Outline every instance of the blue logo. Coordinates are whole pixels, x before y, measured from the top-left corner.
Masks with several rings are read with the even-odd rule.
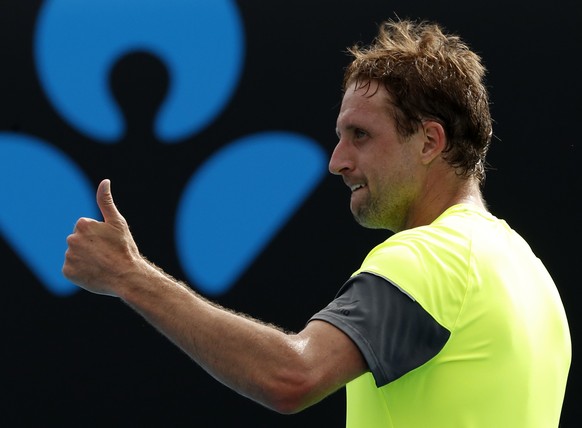
[[[39,80],[54,109],[69,126],[99,144],[118,145],[126,130],[123,116],[109,89],[110,70],[122,58],[134,52],[147,52],[163,62],[169,73],[169,89],[152,125],[159,144],[186,144],[219,117],[236,89],[244,66],[245,51],[243,23],[235,3],[228,0],[197,1],[187,0],[96,0],[79,2],[75,0],[50,0],[44,2],[38,17],[34,38],[34,58]],[[193,172],[182,192],[174,221],[176,253],[184,271],[192,285],[204,293],[216,296],[227,292],[304,202],[324,176],[327,156],[317,142],[306,136],[285,130],[253,133],[223,144]],[[56,296],[69,296],[78,289],[62,277],[61,271],[67,236],[79,216],[95,217],[99,215],[95,204],[93,182],[74,160],[50,142],[36,136],[0,131],[0,234],[45,287]]]

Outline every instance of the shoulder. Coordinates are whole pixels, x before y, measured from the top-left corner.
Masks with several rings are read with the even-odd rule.
[[[463,206],[456,206],[448,210],[431,224],[397,233],[371,250],[355,274],[366,272],[383,277],[399,287],[417,301],[440,322],[446,326],[451,325],[465,297],[469,281],[474,240],[478,234],[482,234],[484,225],[489,220],[481,214]]]

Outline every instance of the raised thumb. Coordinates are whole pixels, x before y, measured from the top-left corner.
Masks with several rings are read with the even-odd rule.
[[[118,223],[123,221],[123,217],[122,217],[114,203],[111,191],[111,184],[109,179],[105,179],[100,183],[98,188],[96,197],[99,208],[103,216],[104,221],[107,223]]]

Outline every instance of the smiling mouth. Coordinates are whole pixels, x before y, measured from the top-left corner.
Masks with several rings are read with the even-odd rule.
[[[350,186],[350,189],[352,193],[355,192],[360,189],[366,187],[366,185],[364,184],[358,184]]]

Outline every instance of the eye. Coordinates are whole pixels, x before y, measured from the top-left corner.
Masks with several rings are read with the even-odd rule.
[[[357,128],[355,129],[354,130],[354,137],[357,139],[361,139],[367,136],[367,134],[364,130]]]

